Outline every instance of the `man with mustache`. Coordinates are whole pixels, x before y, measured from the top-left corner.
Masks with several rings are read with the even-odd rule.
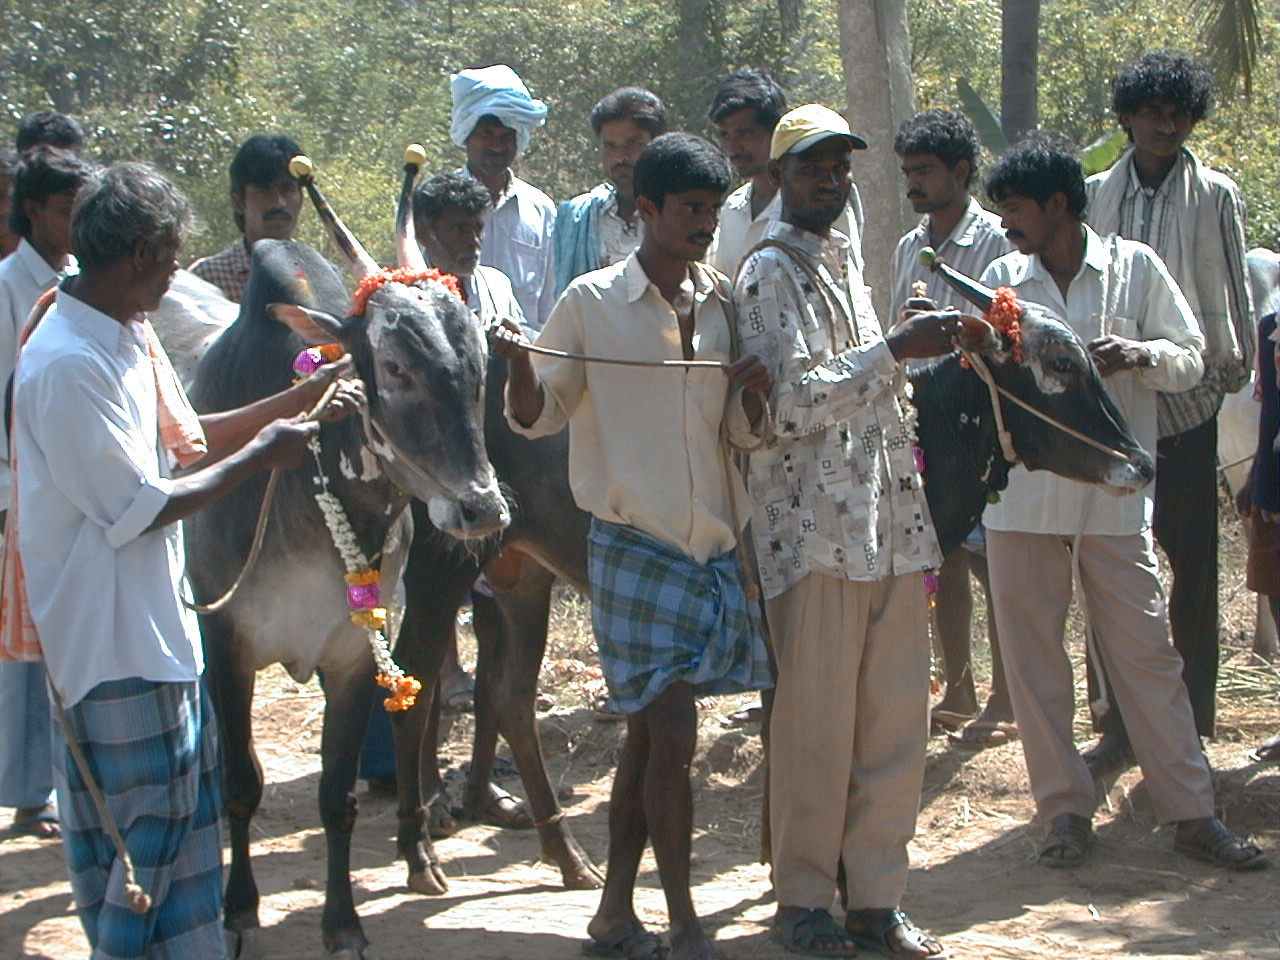
[[[726,198],[715,239],[706,261],[733,280],[743,259],[760,240],[768,223],[779,218],[781,209],[776,188],[768,174],[770,139],[780,117],[787,112],[786,94],[767,71],[752,68],[735,72],[723,81],[714,96],[708,112],[708,119],[716,127],[722,148],[738,176],[747,181]],[[856,184],[851,184],[847,204],[831,227],[850,240],[850,251],[860,272],[863,267],[861,244],[863,208]]]
[[[636,205],[645,227],[640,247],[623,261],[576,278],[561,296],[537,344],[573,354],[651,362],[650,366],[618,366],[528,354],[510,341],[522,339],[514,322],[490,339],[497,354],[510,360],[506,413],[513,428],[534,437],[570,428],[570,481],[577,504],[593,515],[587,550],[593,626],[609,691],[608,707],[626,715],[627,729],[609,804],[610,843],[606,884],[583,952],[611,960],[660,960],[668,951],[637,917],[632,900],[637,872],[647,840],[652,842],[669,911],[671,960],[715,960],[720,957],[697,917],[690,895],[692,797],[689,772],[697,731],[695,697],[767,687],[768,663],[756,604],[749,600],[738,540],[747,518],[741,480],[720,440],[722,430],[737,443],[754,444],[750,421],[762,418],[758,391],[768,392],[768,378],[755,356],[738,358],[726,278],[702,264],[730,178],[728,163],[710,142],[674,132],[655,139],[639,154],[634,173]],[[696,360],[728,363],[727,369],[660,364]]]
[[[228,299],[238,303],[247,282],[252,262],[251,248],[260,238],[291,240],[302,208],[302,193],[299,181],[289,173],[288,164],[291,158],[303,152],[298,144],[285,136],[257,134],[245,141],[238,150],[230,166],[230,193],[236,224],[243,236],[224,251],[193,262],[188,269],[196,275],[220,288]]]
[[[556,266],[556,292],[560,293],[576,276],[623,260],[639,245],[643,226],[637,212],[633,186],[634,164],[646,145],[667,130],[665,106],[656,95],[640,87],[626,87],[614,91],[597,103],[591,113],[590,121],[599,143],[600,156],[608,179],[587,192],[560,204],[555,227]]]
[[[900,908],[925,767],[929,656],[923,572],[942,562],[913,449],[914,434],[901,397],[904,359],[948,353],[961,329],[959,312],[916,312],[884,335],[846,238],[831,228],[848,203],[852,151],[868,146],[839,114],[817,103],[784,114],[772,133],[768,170],[782,208],[738,273],[734,295],[743,352],[758,354],[774,385],[769,397],[771,443],[751,453],[748,479],[754,511],[752,531],[777,667],[777,684],[770,721],[769,815],[776,910],[773,935],[787,950],[819,957],[851,957],[859,949],[917,958],[941,955],[942,944],[916,927]],[[842,926],[829,913],[842,864],[847,912]]]
[[[1217,415],[1225,394],[1239,390],[1248,380],[1256,348],[1250,287],[1244,257],[1244,207],[1237,184],[1224,173],[1207,168],[1184,144],[1212,104],[1212,76],[1206,68],[1184,56],[1161,52],[1147,54],[1112,78],[1113,108],[1132,145],[1110,169],[1087,180],[1089,223],[1102,235],[1113,233],[1149,244],[1162,258],[1187,299],[1205,339],[1203,379],[1187,392],[1158,394],[1159,433],[1153,527],[1155,537],[1167,556],[1170,571],[1169,620],[1174,644],[1184,663],[1182,672],[1200,737],[1213,736],[1219,652],[1218,590]],[[1115,775],[1134,761],[1123,718],[1113,709],[1098,720],[1101,739],[1084,757],[1095,777]]]
[[[944,261],[970,277],[978,277],[991,261],[1011,251],[998,217],[982,208],[969,192],[978,169],[979,138],[971,123],[959,113],[937,109],[922,112],[901,125],[894,142],[910,203],[922,218],[916,227],[901,238],[893,255],[894,303],[903,304],[913,297],[916,283],[925,283],[925,296],[941,305],[956,300],[942,276],[919,263],[919,251],[931,245]],[[931,711],[932,724],[951,731],[951,740],[959,745],[978,748],[1001,744],[1017,736],[999,657],[994,617],[987,615],[992,664],[991,695],[979,715],[970,660],[971,625],[973,610],[969,573],[980,581],[990,603],[982,528],[979,523],[962,548],[951,555],[940,569],[934,621],[936,639],[942,654],[946,680],[945,696]],[[977,309],[961,300],[960,311],[977,315]]]

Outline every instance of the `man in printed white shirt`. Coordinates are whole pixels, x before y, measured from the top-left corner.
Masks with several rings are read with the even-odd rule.
[[[1203,66],[1182,55],[1148,53],[1112,78],[1113,108],[1132,144],[1111,169],[1087,180],[1088,223],[1102,235],[1113,233],[1149,244],[1163,260],[1185,296],[1204,338],[1204,377],[1186,392],[1159,394],[1157,465],[1154,502],[1154,536],[1168,558],[1171,577],[1169,616],[1173,642],[1183,661],[1183,676],[1199,735],[1213,736],[1219,651],[1217,441],[1217,414],[1225,395],[1242,389],[1252,369],[1256,341],[1244,241],[1245,210],[1238,187],[1230,177],[1207,167],[1184,144],[1212,104],[1212,74]],[[1114,709],[1098,720],[1102,740],[1085,757],[1096,778],[1120,771],[1133,762],[1123,717]]]
[[[1122,713],[1159,822],[1175,824],[1174,849],[1229,869],[1261,868],[1270,861],[1259,848],[1240,839],[1215,817],[1212,779],[1198,739],[1177,653],[1169,642],[1167,616],[1153,548],[1149,490],[1119,496],[1076,481],[1015,466],[1001,501],[986,509],[989,572],[1006,673],[1039,819],[1050,825],[1038,862],[1049,867],[1078,867],[1090,850],[1096,786],[1073,740],[1073,672],[1064,644],[1065,620],[1072,593],[1073,553],[1091,629],[1090,659],[1098,658]],[[1152,450],[1157,438],[1157,396],[1192,388],[1201,378],[1203,340],[1187,302],[1160,259],[1147,245],[1115,236],[1102,238],[1084,223],[1085,191],[1079,158],[1065,140],[1037,134],[1012,148],[993,167],[985,185],[1017,250],[991,264],[982,278],[987,285],[1012,287],[1022,299],[1044,305],[1066,321],[1088,347],[1107,388],[1142,447]],[[1089,376],[1090,370],[1056,369],[1063,376]]]
[[[557,207],[545,193],[513,174],[510,166],[524,151],[534,132],[545,123],[548,108],[541,100],[533,98],[524,82],[508,65],[500,65],[462,70],[451,78],[453,109],[450,133],[453,143],[466,151],[466,163],[461,170],[483,183],[490,193],[492,207],[484,237],[481,262],[504,273],[511,281],[528,325],[537,330],[542,328],[556,300],[554,233]]]
[[[769,151],[772,133],[779,119],[787,110],[786,94],[770,74],[761,69],[748,69],[732,73],[718,88],[708,111],[708,118],[717,129],[721,145],[736,173],[746,182],[726,198],[714,240],[706,260],[731,279],[735,278],[744,257],[760,240],[768,224],[780,216],[780,206],[776,187],[768,175]],[[861,242],[864,214],[857,185],[851,185],[846,206],[831,227],[850,240],[851,255],[860,272],[863,267]]]
[[[666,108],[655,94],[640,87],[626,87],[612,92],[596,104],[591,113],[590,122],[599,144],[600,154],[608,179],[591,190],[560,205],[555,228],[557,294],[577,276],[624,260],[640,243],[644,226],[637,212],[633,184],[634,165],[646,144],[667,131]]]
[[[962,115],[946,110],[927,110],[901,124],[893,145],[899,158],[908,200],[923,219],[899,240],[893,256],[894,304],[902,304],[914,297],[917,283],[925,283],[925,296],[937,304],[950,304],[957,299],[940,274],[920,264],[919,253],[931,246],[944,261],[969,277],[978,277],[990,262],[1012,250],[997,216],[982,208],[969,191],[978,171],[979,138],[971,123]],[[980,580],[990,604],[982,527],[978,524],[963,546],[946,559],[939,572],[934,622],[944,664],[945,688],[942,700],[931,710],[931,724],[949,730],[951,741],[967,747],[988,747],[1006,742],[1017,734],[998,652],[998,633],[992,616],[987,616],[992,665],[991,694],[979,714],[970,656],[973,606],[969,574]],[[977,309],[961,299],[958,310],[976,315]]]
[[[773,935],[788,950],[818,956],[852,956],[857,948],[912,957],[937,957],[943,948],[900,910],[923,778],[928,727],[929,656],[923,572],[942,561],[913,452],[914,433],[901,399],[904,359],[948,353],[961,326],[958,312],[914,314],[884,336],[847,243],[831,226],[848,203],[851,151],[867,146],[841,116],[814,103],[782,116],[771,137],[769,176],[779,191],[780,217],[765,229],[760,248],[745,260],[733,289],[743,352],[758,354],[775,383],[770,396],[772,444],[750,455],[749,487],[754,510],[752,530],[777,666],[777,683],[770,721],[769,790],[773,878],[777,904]],[[836,924],[829,913],[841,865],[846,879],[845,925]]]
[[[75,193],[91,172],[91,165],[73,152],[50,146],[36,146],[26,151],[14,169],[10,223],[20,243],[12,254],[0,262],[0,390],[5,390],[16,365],[18,337],[37,299],[69,273],[76,273],[75,258],[71,255],[70,214]],[[13,831],[47,839],[59,836],[60,830],[54,796],[50,719],[44,666],[37,662],[0,662],[0,806],[15,807]],[[11,499],[8,417],[0,417],[0,530]]]
[[[697,731],[695,696],[768,687],[770,678],[757,605],[749,597],[738,540],[745,522],[745,492],[720,439],[722,427],[735,442],[753,446],[769,378],[755,356],[733,359],[735,337],[725,278],[701,264],[731,175],[721,153],[700,137],[675,132],[653,140],[636,161],[634,183],[645,232],[639,249],[621,263],[583,275],[569,284],[537,344],[577,355],[650,362],[649,366],[619,366],[529,354],[498,337],[494,350],[510,361],[506,413],[513,428],[534,437],[570,428],[569,479],[577,504],[592,515],[587,554],[593,627],[609,692],[608,708],[627,715],[627,732],[611,792],[609,860],[604,890],[583,951],[589,956],[657,960],[667,950],[634,913],[634,884],[646,840],[652,841],[670,919],[670,960],[717,960],[721,957],[697,918],[690,892],[692,797],[689,772]],[[660,365],[694,360],[727,363],[729,368]]]

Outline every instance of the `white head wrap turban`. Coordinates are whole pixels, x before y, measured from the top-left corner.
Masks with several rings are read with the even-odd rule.
[[[503,63],[489,67],[465,69],[451,77],[453,111],[450,135],[455,146],[462,147],[482,116],[491,115],[517,132],[517,153],[523,152],[533,132],[545,122],[547,108],[544,102],[533,98],[525,84],[512,68]]]

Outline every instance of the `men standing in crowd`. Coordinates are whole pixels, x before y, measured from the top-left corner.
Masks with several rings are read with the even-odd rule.
[[[1078,867],[1091,845],[1096,786],[1073,740],[1074,693],[1071,664],[1063,645],[1066,615],[1072,592],[1073,553],[1090,624],[1090,654],[1109,683],[1123,715],[1159,822],[1176,824],[1174,849],[1232,870],[1262,867],[1269,861],[1259,848],[1238,838],[1214,814],[1213,785],[1196,731],[1177,652],[1172,646],[1150,530],[1151,495],[1145,490],[1118,497],[1057,475],[1014,467],[1001,501],[986,508],[988,566],[1006,673],[1038,815],[1050,828],[1038,860],[1047,867]],[[1070,146],[1057,138],[1036,135],[1015,146],[998,161],[987,178],[987,190],[1017,251],[992,263],[983,276],[984,284],[1013,287],[1021,299],[1042,304],[1064,319],[1086,344],[1112,396],[1144,450],[1156,447],[1158,394],[1188,390],[1201,379],[1203,342],[1190,307],[1160,259],[1146,245],[1116,236],[1102,238],[1083,222],[1086,200],[1080,162]]]
[[[735,277],[743,258],[759,242],[768,223],[778,218],[780,207],[768,170],[771,135],[779,119],[787,110],[785,93],[770,74],[760,69],[747,69],[730,75],[719,87],[708,111],[708,118],[717,127],[722,147],[738,175],[747,181],[726,199],[714,242],[706,260],[731,279]],[[863,264],[861,246],[863,209],[856,185],[851,185],[847,205],[832,227],[850,240],[854,261],[860,272]]]
[[[901,305],[916,296],[915,285],[924,282],[926,296],[940,306],[956,299],[940,274],[920,264],[919,253],[931,246],[943,260],[967,276],[978,277],[989,263],[1011,249],[997,216],[983,209],[969,191],[978,170],[979,139],[971,123],[961,115],[947,110],[928,110],[902,124],[894,141],[909,202],[923,216],[917,227],[900,238],[892,259],[893,303]],[[934,623],[944,665],[946,686],[942,700],[931,711],[932,724],[950,730],[961,727],[951,740],[963,746],[983,747],[1006,742],[1017,735],[998,651],[998,632],[992,617],[982,530],[979,523],[964,545],[945,560],[939,572]],[[971,663],[971,628],[973,612],[970,572],[986,590],[992,669],[990,696],[979,715]],[[972,305],[964,303],[958,308],[967,313],[978,313]]]
[[[748,600],[742,557],[735,549],[744,521],[733,505],[745,502],[741,482],[719,440],[722,424],[736,440],[754,444],[748,416],[761,416],[759,397],[741,390],[768,391],[767,376],[754,356],[741,358],[728,373],[737,390],[728,391],[722,369],[662,366],[663,361],[731,360],[736,350],[726,283],[702,263],[730,177],[729,165],[712,145],[689,134],[667,134],[649,143],[635,164],[634,188],[645,231],[639,249],[624,261],[578,278],[565,290],[538,343],[572,353],[650,361],[652,366],[610,366],[527,354],[505,339],[493,339],[494,349],[509,360],[508,416],[513,428],[537,436],[570,426],[570,482],[578,505],[592,514],[587,554],[593,625],[612,709],[627,715],[627,733],[610,795],[608,871],[600,905],[589,925],[588,956],[656,959],[666,951],[635,915],[632,894],[645,841],[651,839],[668,908],[671,960],[710,960],[719,956],[697,918],[690,894],[692,799],[689,771],[696,739],[696,696],[768,686],[768,663],[756,606]]]
[[[1112,78],[1113,108],[1132,145],[1110,170],[1091,177],[1087,185],[1089,224],[1102,236],[1113,233],[1149,244],[1161,257],[1189,303],[1204,338],[1204,377],[1187,391],[1158,395],[1159,432],[1153,530],[1170,563],[1169,620],[1199,736],[1213,736],[1219,651],[1217,455],[1217,414],[1225,394],[1239,390],[1249,379],[1256,343],[1244,243],[1244,208],[1237,185],[1228,176],[1206,167],[1184,144],[1211,106],[1211,74],[1187,57],[1151,52]],[[1085,757],[1095,777],[1122,771],[1133,762],[1124,715],[1113,709],[1098,721],[1102,739]]]
[[[56,766],[73,896],[94,956],[139,958],[157,956],[223,960],[219,775],[215,724],[200,682],[204,662],[195,617],[182,603],[183,552],[180,520],[264,468],[295,466],[317,426],[282,420],[315,403],[341,366],[332,364],[303,384],[246,408],[197,419],[156,339],[139,317],[157,307],[177,266],[176,258],[190,214],[188,200],[152,167],[125,163],[92,176],[81,189],[72,212],[71,239],[81,272],[60,285],[56,302],[23,348],[14,388],[16,488],[25,592],[59,710],[65,709],[70,744],[81,752],[106,802],[105,821],[92,800],[80,769],[69,752]],[[119,830],[142,889],[153,901],[145,911],[132,911],[108,822]],[[168,460],[189,466],[207,451],[213,464],[173,480]],[[354,395],[346,393],[336,407],[349,411]]]
[[[241,145],[230,165],[230,193],[236,225],[243,235],[227,249],[194,262],[189,267],[191,272],[220,288],[228,299],[239,304],[252,264],[251,248],[259,239],[268,238],[282,240],[291,240],[302,208],[302,192],[299,182],[289,171],[288,162],[302,151],[296,142],[282,135],[255,134]]]
[[[910,957],[936,957],[943,948],[900,910],[924,774],[927,733],[929,652],[923,572],[942,560],[913,453],[914,436],[900,397],[904,359],[948,353],[961,326],[958,312],[915,314],[884,336],[845,237],[831,229],[848,202],[851,151],[867,147],[839,114],[813,103],[783,115],[771,135],[769,176],[779,192],[780,219],[768,223],[759,248],[744,262],[733,289],[743,352],[758,354],[774,383],[769,405],[776,442],[750,456],[749,488],[754,506],[753,534],[777,666],[777,684],[770,723],[769,789],[773,876],[778,905],[773,934],[786,949],[817,956],[852,956],[857,948]],[[829,912],[841,865],[846,879],[846,926],[836,925]]]
[[[0,262],[0,389],[6,389],[16,363],[19,335],[37,299],[77,266],[71,252],[70,228],[72,204],[77,191],[92,170],[89,164],[70,151],[46,146],[28,148],[14,170],[10,224],[19,241],[16,251]],[[50,717],[44,666],[38,662],[0,662],[0,806],[16,807],[13,830],[38,837],[55,838],[60,832],[54,793]],[[8,420],[0,417],[0,527],[12,500]]]
[[[557,298],[553,236],[557,207],[544,192],[515,176],[510,166],[525,149],[534,131],[546,121],[547,105],[532,96],[521,78],[509,66],[500,65],[462,70],[451,78],[453,113],[450,133],[453,143],[466,151],[466,164],[462,170],[484,184],[489,191],[492,207],[483,243],[481,262],[504,273],[511,280],[528,326],[541,330]]]
[[[634,165],[640,153],[651,140],[667,131],[666,112],[662,101],[650,91],[637,87],[626,87],[612,92],[594,106],[589,120],[599,143],[601,160],[608,179],[588,192],[560,204],[555,227],[557,294],[572,280],[581,274],[622,261],[639,245],[642,227],[636,208],[633,184]]]

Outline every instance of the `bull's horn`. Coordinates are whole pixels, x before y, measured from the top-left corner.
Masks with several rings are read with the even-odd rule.
[[[978,307],[985,313],[990,310],[995,293],[993,290],[952,268],[939,258],[934,248],[925,246],[918,255],[919,263],[942,276],[946,282],[965,298]]]
[[[358,282],[363,276],[379,271],[379,267],[341,220],[315,184],[313,174],[313,165],[310,159],[303,155],[296,155],[289,161],[289,171],[306,189],[323,223],[346,260],[349,269]]]
[[[398,204],[396,220],[396,240],[398,265],[416,273],[421,273],[427,271],[427,265],[417,242],[414,222],[412,197],[414,182],[421,166],[426,158],[425,150],[420,144],[414,143],[407,146],[405,150],[404,178]]]

